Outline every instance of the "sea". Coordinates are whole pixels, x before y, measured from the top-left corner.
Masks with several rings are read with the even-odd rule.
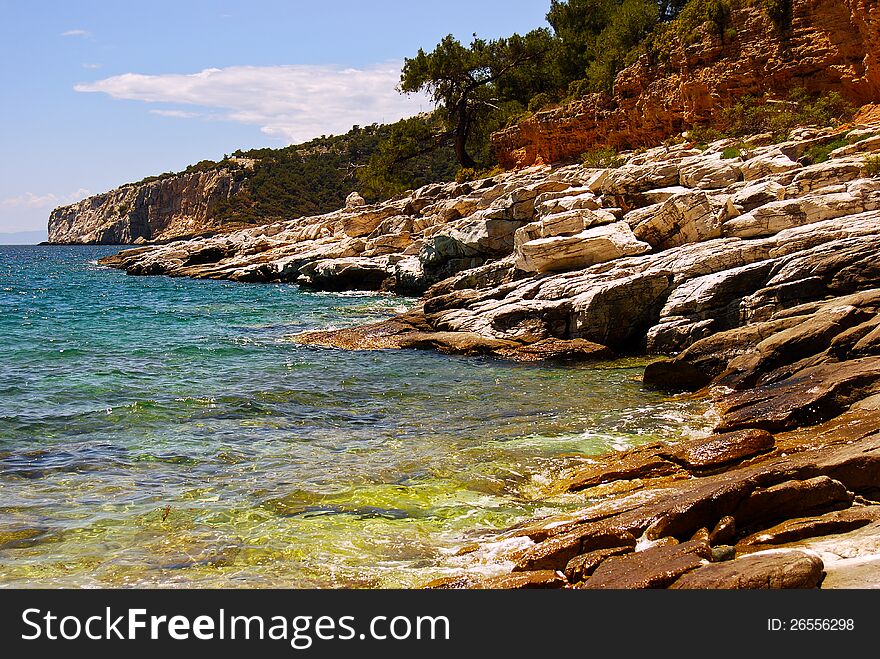
[[[536,517],[564,513],[590,504],[589,494],[561,494],[558,479],[601,454],[655,441],[673,442],[702,431],[708,413],[700,401],[647,390],[639,383],[645,361],[633,358],[603,363],[522,364],[487,358],[449,356],[423,351],[349,352],[298,345],[296,335],[307,330],[340,328],[383,319],[412,307],[414,300],[390,295],[306,292],[295,286],[132,276],[98,265],[97,259],[118,250],[114,247],[0,246],[0,587],[149,588],[406,588],[465,572],[489,575],[505,567],[489,553],[469,552],[507,528]]]

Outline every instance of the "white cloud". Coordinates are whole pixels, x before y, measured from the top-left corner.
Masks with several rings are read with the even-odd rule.
[[[89,37],[92,35],[89,31],[82,29],[72,29],[61,33],[61,36],[68,37]]]
[[[401,95],[396,90],[400,75],[400,62],[395,62],[358,69],[316,65],[236,66],[221,69],[213,68],[190,74],[145,75],[128,73],[74,86],[75,91],[105,93],[113,98],[179,105],[199,106],[213,110],[206,115],[172,110],[158,111],[165,116],[204,116],[258,126],[264,133],[284,139],[291,143],[304,141],[320,135],[345,133],[354,125],[367,125],[377,122],[391,122],[432,108],[426,97],[419,95]]]
[[[17,208],[26,209],[52,208],[73,203],[91,195],[91,191],[81,188],[71,193],[64,195],[60,195],[53,193],[48,193],[40,195],[30,192],[26,192],[20,195],[14,197],[10,197],[0,200],[0,207],[13,209]]]
[[[101,68],[102,66],[101,64],[95,63],[83,63],[82,66],[83,68],[92,70]]]
[[[180,110],[152,109],[149,113],[165,117],[182,118],[193,118],[201,116],[199,113]]]

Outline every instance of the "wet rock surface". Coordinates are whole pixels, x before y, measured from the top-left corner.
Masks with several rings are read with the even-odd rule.
[[[703,566],[682,576],[669,587],[675,589],[811,589],[819,586],[824,575],[822,560],[817,556],[797,551],[755,554],[731,561]]]

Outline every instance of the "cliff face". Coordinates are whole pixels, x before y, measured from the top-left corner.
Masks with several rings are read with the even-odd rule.
[[[218,205],[236,195],[242,188],[241,177],[236,177],[236,172],[226,168],[174,176],[142,184],[125,185],[109,192],[91,197],[72,205],[55,209],[50,215],[48,236],[49,243],[64,244],[92,243],[97,244],[128,244],[195,234],[210,229],[221,227],[213,218]]]
[[[746,7],[732,11],[727,38],[705,33],[702,39],[692,45],[675,44],[667,61],[653,61],[646,55],[618,75],[613,97],[598,93],[565,107],[543,112],[493,136],[493,146],[500,163],[509,168],[572,160],[594,147],[608,145],[621,149],[652,145],[692,125],[717,123],[722,109],[746,95],[783,97],[792,89],[803,88],[810,92],[837,91],[857,106],[880,99],[880,0],[793,0],[791,25],[780,30],[760,7]]]

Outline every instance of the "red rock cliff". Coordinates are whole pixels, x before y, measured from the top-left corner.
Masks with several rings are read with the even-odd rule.
[[[618,75],[613,97],[598,93],[564,107],[539,113],[493,136],[493,146],[500,163],[509,168],[572,160],[591,148],[607,145],[620,149],[655,144],[691,125],[717,122],[722,109],[744,95],[769,95],[783,97],[793,88],[803,87],[811,92],[835,90],[857,105],[880,100],[880,0],[793,0],[791,27],[780,31],[760,7],[746,7],[733,11],[730,24],[737,36],[724,40],[709,33],[693,45],[676,44],[667,62],[652,62],[646,55]]]

